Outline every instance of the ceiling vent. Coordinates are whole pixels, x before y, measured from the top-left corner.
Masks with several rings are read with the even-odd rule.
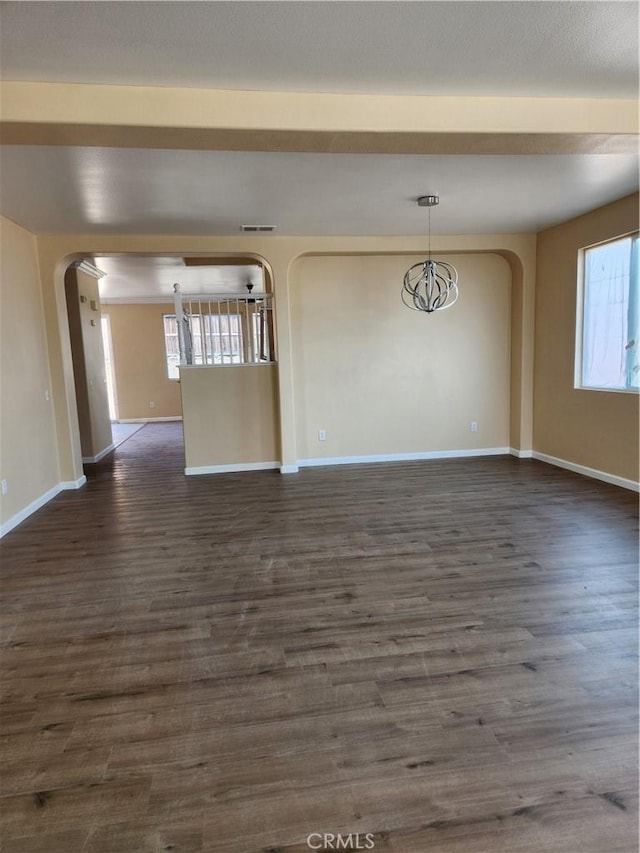
[[[276,226],[268,225],[241,225],[241,231],[247,233],[270,233],[276,231]]]

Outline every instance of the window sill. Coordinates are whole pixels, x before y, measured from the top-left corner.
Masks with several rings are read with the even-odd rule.
[[[198,370],[202,369],[235,368],[252,368],[276,365],[276,361],[264,361],[262,362],[256,362],[215,364],[180,365],[180,370]]]
[[[574,390],[590,392],[600,392],[620,394],[638,396],[640,393],[640,389],[630,389],[614,388],[600,387],[578,386],[574,386]]]

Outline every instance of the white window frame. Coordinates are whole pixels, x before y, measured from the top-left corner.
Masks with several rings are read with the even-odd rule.
[[[178,344],[177,362],[174,364],[170,360],[170,354],[168,351],[168,344],[167,319],[172,319],[176,322],[175,314],[168,313],[162,315],[162,322],[163,340],[165,359],[165,366],[167,373],[167,378],[171,381],[179,381],[180,353]],[[177,370],[177,375],[171,375],[171,369],[173,365]],[[175,338],[178,339],[178,332],[176,327]]]
[[[640,232],[634,231],[582,248],[578,253],[577,276],[576,327],[574,377],[574,388],[577,390],[639,395],[640,387],[636,386],[613,387],[590,385],[585,384],[583,380],[584,370],[583,360],[584,347],[585,294],[587,285],[586,278],[586,254],[591,250],[627,239],[639,239]],[[640,288],[640,285],[636,279],[635,284],[636,288]],[[633,285],[634,280],[630,279],[630,289]],[[640,299],[640,292],[636,294],[636,299]]]

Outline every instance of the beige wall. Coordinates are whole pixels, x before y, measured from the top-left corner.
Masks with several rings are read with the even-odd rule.
[[[386,256],[303,258],[296,262],[291,294],[295,405],[299,459],[361,456],[509,447],[510,321],[511,270],[504,258],[491,254],[439,256],[457,266],[461,287],[455,308],[429,316],[408,310],[401,302],[400,293],[404,272],[422,256]],[[326,429],[327,439],[319,442],[318,429]],[[478,422],[478,432],[470,432],[470,421]]]
[[[538,452],[634,481],[638,481],[638,394],[631,393],[574,389],[577,279],[577,259],[581,248],[625,234],[638,229],[638,198],[636,194],[540,233],[538,237],[535,331],[534,404],[534,448]]]
[[[51,387],[35,238],[31,233],[3,217],[0,221],[1,264],[0,271],[1,305],[0,351],[2,428],[0,435],[1,477],[7,481],[8,491],[6,496],[0,497],[0,522],[4,524],[59,483],[59,476],[52,402],[45,398]]]
[[[296,408],[294,397],[293,357],[290,295],[298,259],[304,256],[361,255],[411,256],[424,252],[424,237],[287,237],[115,235],[38,235],[38,247],[52,371],[60,466],[67,480],[79,469],[79,443],[74,419],[75,401],[69,374],[70,352],[65,338],[66,314],[62,284],[63,271],[74,257],[127,252],[148,254],[215,255],[249,254],[267,261],[273,276],[278,358],[277,369],[281,451],[275,458],[281,460],[285,470],[293,470],[300,455],[297,446]],[[511,369],[518,382],[512,382],[511,407],[518,412],[513,418],[509,445],[524,452],[531,449],[531,408],[533,373],[532,351],[535,273],[535,234],[503,235],[439,235],[433,238],[433,251],[439,254],[497,254],[508,260],[512,271],[512,286],[520,297],[512,300],[511,328],[518,333],[512,336]]]
[[[180,417],[182,413],[179,382],[170,380],[167,375],[163,325],[163,314],[174,314],[173,304],[104,304],[101,309],[110,319],[118,410],[118,416],[120,420],[165,417]],[[149,407],[150,402],[156,403],[154,408]]]
[[[181,368],[181,386],[183,403],[186,468],[277,462],[280,460],[277,394],[277,373],[275,364],[264,365],[201,367]]]
[[[582,151],[634,151],[637,147],[638,99],[427,98],[269,92],[257,93],[184,89],[14,82],[2,83],[3,138],[10,144],[68,144],[257,150],[311,150],[328,151],[418,153],[576,153]],[[287,470],[293,470],[298,456],[290,300],[290,270],[301,255],[408,254],[424,251],[424,239],[413,237],[327,237],[139,235],[127,234],[53,234],[37,236],[58,443],[58,463],[65,480],[81,475],[79,438],[62,279],[69,262],[82,255],[130,252],[149,254],[254,254],[267,259],[273,271],[278,348],[278,378],[282,460]],[[532,234],[448,235],[434,238],[435,252],[494,252],[503,255],[511,264],[513,289],[511,324],[511,446],[527,454],[532,446],[533,327],[536,237]]]
[[[71,267],[65,274],[65,286],[79,426],[82,455],[85,460],[93,460],[112,444],[101,323],[100,299],[97,279]]]

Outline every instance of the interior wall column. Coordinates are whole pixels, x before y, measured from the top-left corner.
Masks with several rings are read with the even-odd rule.
[[[522,275],[522,359],[521,368],[523,388],[520,401],[521,414],[520,449],[529,456],[534,447],[533,424],[534,370],[535,297],[536,263],[536,249],[537,241],[536,234],[524,239],[524,245],[521,251]]]
[[[273,274],[274,308],[277,348],[278,392],[280,424],[281,454],[281,474],[294,473],[298,472],[296,440],[294,394],[292,341],[290,307],[290,271],[292,259],[290,253],[269,251],[268,257]]]
[[[70,338],[64,284],[65,272],[74,257],[60,259],[55,250],[50,251],[46,238],[37,237],[47,341],[51,368],[52,401],[54,413],[60,478],[63,482],[77,483],[84,477],[78,421]]]
[[[511,324],[510,417],[510,446],[517,455],[530,456],[533,449],[533,403],[534,357],[535,285],[536,241],[535,235],[520,236],[517,251],[504,250],[500,252],[509,262],[512,274]]]

